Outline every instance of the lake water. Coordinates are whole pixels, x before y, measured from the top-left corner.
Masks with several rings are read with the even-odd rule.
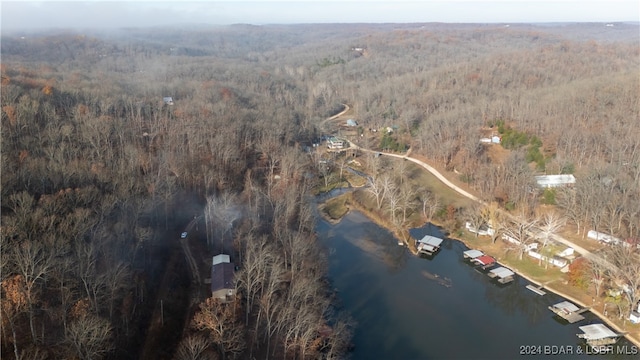
[[[390,233],[371,222],[360,212],[351,212],[336,226],[319,219],[317,230],[329,254],[329,276],[338,294],[341,309],[348,312],[357,323],[353,339],[354,348],[351,358],[356,360],[387,359],[510,359],[525,357],[525,353],[542,353],[537,356],[528,355],[529,358],[582,359],[639,359],[640,355],[630,355],[638,350],[624,339],[615,344],[611,352],[628,354],[602,356],[587,349],[576,336],[579,326],[600,321],[589,312],[583,314],[587,319],[575,324],[568,324],[554,315],[547,307],[564,299],[554,294],[539,296],[524,287],[529,283],[521,278],[508,285],[499,285],[464,261],[461,253],[468,249],[459,241],[445,239],[441,251],[430,259],[414,256],[404,247],[400,246]],[[427,234],[442,237],[442,233],[434,225],[412,230],[412,235],[419,238]],[[574,354],[556,354],[562,351]]]

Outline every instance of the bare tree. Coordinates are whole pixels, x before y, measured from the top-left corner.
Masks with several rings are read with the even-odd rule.
[[[377,178],[372,178],[368,180],[368,185],[366,189],[369,193],[373,195],[376,201],[377,208],[380,209],[382,205],[383,195],[384,191],[382,185],[378,180]]]
[[[522,260],[524,253],[529,250],[531,245],[535,239],[532,233],[532,229],[534,229],[539,221],[535,219],[526,220],[525,216],[521,216],[518,222],[511,222],[506,225],[504,229],[504,237],[509,243],[511,247],[515,249],[519,259]]]
[[[86,360],[103,358],[107,353],[113,349],[112,339],[112,330],[111,326],[107,320],[92,314],[87,314],[70,322],[65,334],[65,342],[69,344],[80,359]]]
[[[560,229],[564,226],[565,222],[564,218],[561,218],[559,214],[555,212],[551,211],[546,213],[542,216],[542,220],[540,226],[540,236],[542,239],[541,249],[540,247],[539,251],[541,254],[545,254],[548,243],[552,236]],[[548,262],[545,262],[546,266],[548,266]],[[542,256],[539,261],[542,262]]]
[[[15,359],[19,358],[18,342],[16,324],[18,316],[27,310],[28,304],[26,296],[23,285],[22,287],[23,280],[21,275],[14,275],[3,280],[1,284],[2,288],[2,291],[0,299],[0,309],[2,312],[2,317],[0,321],[3,337],[6,343],[6,327],[8,323],[12,336],[14,353]]]
[[[176,353],[174,357],[175,360],[213,360],[213,358],[207,351],[209,345],[208,341],[205,337],[196,335],[190,335],[182,340],[178,346]]]
[[[245,307],[245,326],[249,321],[249,315],[253,310],[253,306],[260,291],[267,278],[268,272],[268,267],[272,259],[271,253],[267,247],[267,236],[262,236],[256,242],[254,234],[247,234],[244,238],[246,246],[242,268],[235,275],[238,287],[245,293],[247,303]]]
[[[421,194],[422,212],[423,216],[428,220],[429,220],[436,214],[440,207],[440,201],[438,197],[427,190],[423,190],[419,193]]]
[[[637,248],[621,244],[616,244],[609,248],[605,255],[605,259],[612,263],[613,267],[610,271],[610,279],[618,288],[622,289],[628,303],[628,311],[640,301],[640,254]]]
[[[491,202],[484,208],[485,216],[488,225],[492,232],[491,235],[492,243],[496,243],[497,239],[501,237],[504,232],[504,227],[506,223],[502,212],[496,202]]]
[[[244,330],[242,323],[237,321],[236,310],[237,303],[221,303],[219,299],[211,297],[207,299],[199,305],[199,309],[192,321],[192,326],[197,329],[208,333],[212,341],[216,344],[224,360],[229,353],[234,357],[243,352],[245,347]]]
[[[23,278],[26,298],[29,316],[29,322],[32,338],[34,342],[38,342],[35,327],[35,307],[36,297],[37,283],[45,278],[49,271],[54,266],[55,260],[55,254],[46,246],[42,242],[30,241],[25,241],[14,246],[10,255],[10,260],[17,271]]]
[[[481,228],[488,225],[487,213],[481,204],[474,203],[470,206],[465,208],[464,213],[464,217],[469,223],[472,228],[475,229],[475,236],[478,237],[478,234]]]
[[[607,273],[611,270],[611,265],[603,259],[598,255],[594,255],[588,259],[589,270],[591,277],[591,282],[593,283],[595,291],[595,296],[597,299],[600,295],[600,292],[606,280]]]

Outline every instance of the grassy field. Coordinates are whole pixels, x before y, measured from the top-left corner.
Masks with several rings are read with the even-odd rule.
[[[334,220],[338,220],[342,218],[349,211],[349,207],[347,205],[347,199],[349,194],[345,194],[340,196],[330,199],[324,203],[322,210],[330,219]]]

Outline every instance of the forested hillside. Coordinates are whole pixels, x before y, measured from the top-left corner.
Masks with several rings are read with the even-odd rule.
[[[637,25],[619,24],[544,25],[450,25],[443,24],[335,25],[195,27],[191,29],[126,29],[109,33],[68,32],[4,34],[1,42],[2,64],[2,195],[2,357],[13,358],[136,359],[142,357],[169,359],[274,357],[279,358],[333,358],[342,356],[350,343],[347,321],[336,314],[325,279],[324,256],[314,237],[314,213],[310,190],[319,183],[315,164],[303,148],[321,135],[320,121],[350,104],[362,130],[394,126],[393,139],[408,144],[412,152],[453,171],[486,199],[510,207],[535,207],[541,200],[558,204],[581,232],[592,228],[623,237],[639,237],[640,195],[639,89],[640,50]],[[219,216],[214,225],[230,231],[212,231],[202,245],[210,255],[231,252],[237,266],[238,300],[227,305],[192,295],[188,271],[176,242],[183,227],[210,205],[239,213],[234,222]],[[147,336],[166,274],[176,278],[172,292],[182,307],[151,356]],[[574,173],[577,185],[544,198],[532,193],[534,174]],[[478,141],[486,134],[502,135],[501,152]]]

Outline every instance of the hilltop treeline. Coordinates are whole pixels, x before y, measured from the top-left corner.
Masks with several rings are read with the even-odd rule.
[[[407,144],[415,153],[456,172],[485,198],[509,206],[533,207],[541,198],[531,191],[534,173],[576,173],[576,186],[543,199],[560,205],[581,231],[590,227],[624,237],[638,237],[640,154],[638,139],[638,62],[637,25],[518,26],[421,24],[399,25],[361,25],[239,26],[187,29],[129,29],[107,34],[70,32],[5,35],[2,39],[2,356],[22,358],[137,358],[143,349],[162,275],[175,249],[171,243],[208,197],[230,199],[243,214],[232,230],[234,258],[238,264],[238,302],[222,305],[208,299],[184,314],[184,326],[175,327],[176,336],[156,351],[159,358],[194,358],[194,353],[206,356],[264,356],[316,358],[340,356],[348,344],[348,326],[334,318],[324,277],[324,262],[313,236],[313,213],[308,196],[317,177],[303,146],[320,136],[319,122],[348,102],[363,129],[394,126],[387,142]],[[479,143],[479,137],[507,132],[524,136],[527,141],[500,152]],[[195,198],[187,212],[183,208],[186,198]],[[211,254],[222,250],[209,243]],[[171,95],[173,106],[162,102]]]

